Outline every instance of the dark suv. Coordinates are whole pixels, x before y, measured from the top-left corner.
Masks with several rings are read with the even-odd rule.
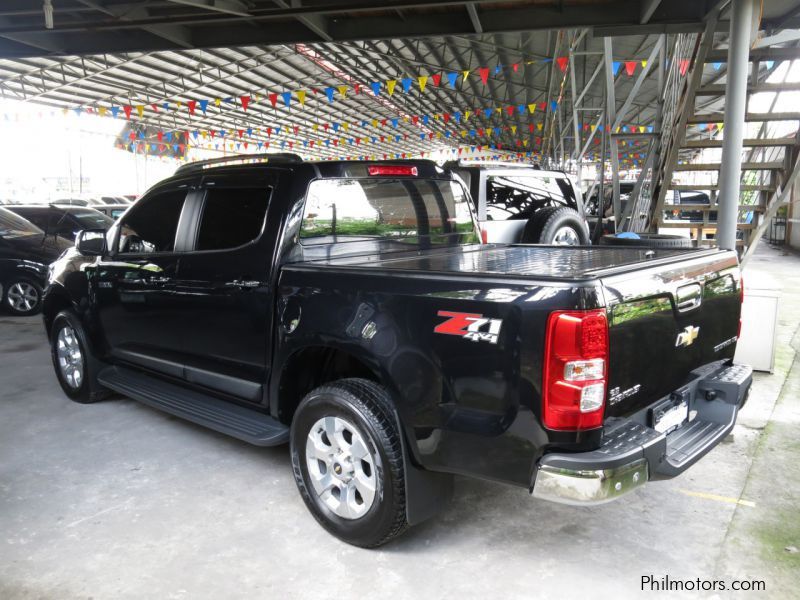
[[[114,219],[92,208],[75,206],[41,205],[15,205],[7,207],[11,211],[32,222],[44,232],[48,238],[60,238],[69,242],[73,242],[80,231],[94,229],[107,229],[114,223]]]
[[[484,242],[493,243],[532,243],[554,245],[589,245],[589,232],[586,222],[581,192],[565,172],[541,170],[530,165],[511,163],[457,161],[444,164],[465,182],[475,203],[476,212]]]

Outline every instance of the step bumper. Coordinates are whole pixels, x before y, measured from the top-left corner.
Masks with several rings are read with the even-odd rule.
[[[578,453],[548,453],[541,458],[535,468],[531,491],[535,498],[571,505],[594,505],[609,502],[635,490],[651,480],[672,478],[683,472],[714,448],[734,427],[738,411],[745,404],[750,392],[752,381],[752,370],[749,366],[714,363],[694,372],[696,378],[641,413],[609,425],[601,447],[593,451]],[[668,403],[688,403],[689,419],[672,431],[660,432],[652,427],[653,412]]]

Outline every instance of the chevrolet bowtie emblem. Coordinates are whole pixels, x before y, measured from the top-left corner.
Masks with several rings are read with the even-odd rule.
[[[677,337],[675,347],[683,347],[690,346],[698,338],[699,334],[700,328],[695,326],[687,326],[684,330],[679,333]]]

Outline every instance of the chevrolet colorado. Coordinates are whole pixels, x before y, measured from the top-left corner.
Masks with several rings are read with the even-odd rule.
[[[83,231],[74,250],[53,264],[42,308],[56,374],[67,397],[89,403],[114,392],[256,445],[289,444],[295,479],[304,502],[321,525],[347,543],[368,547],[382,544],[441,509],[451,494],[454,473],[524,486],[537,498],[576,505],[609,501],[656,479],[675,477],[704,455],[730,431],[750,389],[751,369],[732,364],[740,317],[741,279],[734,251],[481,244],[468,196],[459,178],[427,161],[305,162],[287,154],[268,157],[188,164],[151,190],[107,231]]]

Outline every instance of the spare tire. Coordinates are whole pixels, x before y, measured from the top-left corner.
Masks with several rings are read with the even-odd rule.
[[[620,237],[617,235],[605,235],[600,238],[600,245],[606,245],[636,247],[663,248],[694,248],[693,240],[681,236],[675,235],[648,233],[638,233],[638,238],[626,237]]]
[[[528,221],[522,235],[521,243],[534,243],[552,245],[589,245],[589,233],[587,224],[577,211],[568,207],[549,207],[540,210]]]

